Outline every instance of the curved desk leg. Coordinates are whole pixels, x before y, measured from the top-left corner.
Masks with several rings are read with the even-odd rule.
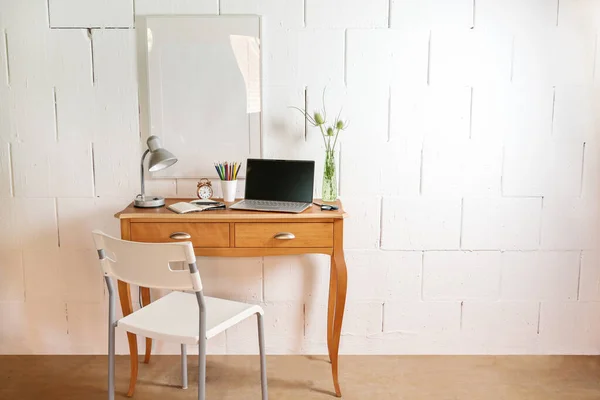
[[[150,289],[145,287],[140,287],[141,295],[142,307],[144,307],[150,304],[151,302]],[[146,364],[150,362],[151,353],[152,349],[152,339],[150,338],[146,338],[145,347],[145,354],[144,363],[147,363]]]
[[[127,332],[130,355],[131,371],[129,389],[127,393],[127,397],[132,397],[134,392],[137,379],[138,369],[138,352],[136,335],[132,333]],[[133,312],[133,308],[130,289],[130,285],[128,283],[118,280],[118,288],[120,300],[123,316],[127,316]]]
[[[338,366],[339,362],[338,358],[342,324],[345,307],[347,287],[347,271],[343,251],[343,220],[334,222],[334,246],[332,258],[332,274],[335,274],[335,303],[332,323],[333,327],[331,341],[330,350],[330,354],[333,378],[336,396],[341,398],[341,391],[339,383]],[[332,286],[330,283],[330,293],[329,304],[330,310],[332,305]]]
[[[337,278],[334,259],[333,254],[331,258],[330,272],[329,293],[328,302],[327,325],[327,341],[328,353],[330,362],[332,362],[333,334],[333,329],[335,313],[335,309],[337,288]]]

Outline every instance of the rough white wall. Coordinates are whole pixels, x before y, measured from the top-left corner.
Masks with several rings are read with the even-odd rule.
[[[598,353],[600,349],[600,266],[597,251],[600,166],[598,142],[598,28],[600,24],[600,0],[439,0],[136,0],[0,0],[0,353],[104,353],[106,344],[106,294],[89,235],[94,227],[118,235],[118,225],[112,214],[129,202],[138,189],[138,158],[140,151],[134,59],[134,13],[255,13],[265,15],[264,60],[264,156],[322,159],[321,140],[315,130],[304,131],[304,122],[287,105],[318,106],[324,85],[332,108],[342,106],[352,125],[341,140],[339,189],[350,216],[345,231],[349,279],[348,302],[342,341],[343,353]],[[320,256],[204,260],[202,270],[209,294],[265,304],[269,347],[270,353],[324,353],[328,258]],[[212,353],[254,353],[256,338],[254,323],[241,325],[210,342]],[[169,196],[193,196],[196,180],[151,181],[152,191]],[[177,346],[158,344],[158,352],[178,351]],[[126,352],[124,334],[119,335],[119,352]]]

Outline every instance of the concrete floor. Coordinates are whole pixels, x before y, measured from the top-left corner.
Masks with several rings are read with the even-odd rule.
[[[526,356],[343,356],[341,362],[341,384],[344,399],[379,400],[391,399],[474,400],[593,400],[600,400],[600,357]],[[0,356],[0,400],[38,399],[85,400],[106,399],[106,356]],[[330,366],[325,357],[299,356],[270,356],[267,361],[270,399],[333,400]],[[259,365],[257,356],[211,356],[208,362],[207,400],[260,399]],[[179,360],[178,356],[155,356],[149,365],[141,364],[137,389],[134,398],[139,400],[164,399],[196,399],[197,359],[190,355],[190,389],[180,389]],[[128,357],[120,355],[117,359],[117,399],[124,399],[128,381]]]

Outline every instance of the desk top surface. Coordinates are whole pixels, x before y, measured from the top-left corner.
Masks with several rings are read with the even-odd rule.
[[[121,219],[156,219],[197,220],[294,220],[329,219],[343,219],[346,215],[339,200],[333,203],[326,204],[336,204],[340,209],[336,211],[321,211],[319,206],[313,205],[303,212],[298,214],[254,211],[234,210],[229,209],[223,210],[209,210],[184,214],[178,214],[168,209],[167,206],[174,203],[183,201],[188,202],[194,200],[189,198],[166,198],[166,206],[155,208],[135,208],[132,202],[124,209],[114,216]],[[321,203],[321,199],[315,199],[316,202]],[[235,202],[227,203],[227,207]],[[216,199],[215,200],[222,201],[222,199]]]

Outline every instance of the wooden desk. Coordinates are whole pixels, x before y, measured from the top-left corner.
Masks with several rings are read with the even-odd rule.
[[[279,255],[293,255],[314,253],[331,255],[331,260],[327,324],[327,345],[332,368],[333,381],[336,395],[341,396],[338,374],[338,358],[340,339],[347,289],[347,273],[343,250],[343,221],[345,214],[338,200],[339,211],[322,211],[315,205],[301,214],[290,214],[248,211],[220,210],[186,214],[175,214],[165,207],[152,209],[134,208],[132,204],[114,216],[120,219],[122,239],[143,242],[166,242],[177,241],[169,237],[176,232],[187,232],[190,236],[197,256],[248,257]],[[138,352],[136,335],[128,333],[128,339],[131,363],[131,375],[128,396],[133,395],[137,378],[138,366]],[[129,315],[133,310],[129,284],[119,281],[118,287],[123,316]],[[150,292],[148,288],[141,288],[142,306],[150,304]],[[150,361],[152,339],[146,338],[145,364]],[[180,201],[189,201],[189,199],[167,199],[167,205]],[[282,233],[293,233],[294,239],[288,239],[289,235],[279,235],[280,239],[275,237]]]

